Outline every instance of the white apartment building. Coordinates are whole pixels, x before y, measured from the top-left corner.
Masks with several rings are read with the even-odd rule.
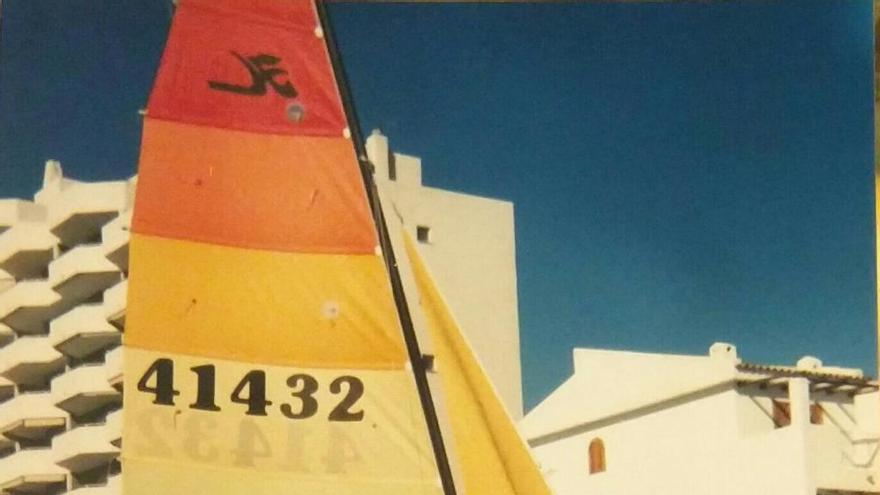
[[[125,316],[129,230],[136,180],[87,183],[64,178],[59,162],[49,161],[46,165],[43,185],[31,201],[12,199],[0,200],[0,495],[108,495],[121,493],[120,466],[122,386],[121,339]],[[394,211],[396,227],[411,230],[466,333],[486,365],[514,418],[521,416],[520,375],[512,203],[422,187],[420,159],[388,152],[387,138],[375,132],[367,141],[385,207]]]
[[[766,366],[743,362],[731,344],[715,343],[707,356],[666,355],[592,349],[574,349],[574,374],[527,415],[519,424],[556,495],[622,495],[645,493],[660,495],[855,495],[880,493],[878,442],[880,435],[880,410],[876,382],[864,377],[859,370],[823,366],[817,358],[804,357],[794,366]]]

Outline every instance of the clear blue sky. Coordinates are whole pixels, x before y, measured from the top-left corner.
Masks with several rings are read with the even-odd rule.
[[[524,386],[527,406],[535,404],[570,373],[570,348],[580,346],[701,354],[716,339],[736,343],[746,360],[789,364],[803,354],[819,355],[826,363],[861,367],[875,374],[871,2],[867,0],[779,0],[664,4],[410,5],[333,4],[330,9],[364,131],[380,127],[398,151],[423,156],[426,185],[512,200],[515,204]],[[134,174],[141,129],[137,110],[144,106],[171,15],[169,3],[162,0],[4,0],[0,38],[0,197],[27,197],[38,188],[44,159],[60,158],[67,174],[85,180],[120,179]]]

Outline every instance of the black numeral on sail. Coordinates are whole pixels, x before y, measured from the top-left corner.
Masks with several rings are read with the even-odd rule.
[[[317,393],[320,387],[317,379],[309,374],[300,373],[289,376],[286,382],[295,401],[280,405],[280,411],[286,417],[292,419],[306,419],[315,416],[320,408]],[[154,395],[153,404],[173,406],[175,396],[180,395],[179,391],[174,389],[174,362],[167,358],[159,358],[152,363],[137,383],[137,390]],[[330,421],[339,422],[363,421],[364,411],[356,408],[356,404],[364,394],[364,383],[355,376],[346,375],[335,378],[329,385],[330,394],[337,395],[344,394],[326,418]],[[267,416],[267,408],[274,403],[267,399],[266,371],[261,370],[250,370],[238,383],[229,396],[232,403],[247,405],[246,415]],[[216,401],[216,367],[212,364],[206,364],[189,368],[196,376],[195,401],[189,405],[190,409],[206,411],[221,411]]]
[[[212,411],[219,411],[220,409],[215,402],[215,365],[203,365],[190,368],[197,376],[197,395],[196,402],[188,406],[193,409]]]
[[[338,394],[342,391],[342,384],[347,384],[348,388],[347,393],[341,401],[331,412],[328,418],[331,421],[340,421],[344,422],[353,421],[361,421],[364,416],[363,410],[352,412],[351,408],[360,398],[364,392],[364,387],[362,382],[357,378],[353,376],[341,376],[331,382],[330,389],[331,393]]]
[[[266,408],[273,403],[266,399],[266,379],[265,372],[260,370],[253,370],[246,374],[230,395],[230,400],[235,403],[239,403],[249,405],[246,414],[263,416],[267,415]],[[244,387],[248,387],[248,393],[247,397],[243,397]]]
[[[304,419],[312,416],[317,412],[318,406],[318,401],[312,396],[318,390],[318,381],[313,377],[306,374],[296,374],[289,377],[287,381],[287,385],[295,390],[290,393],[300,400],[301,405],[299,411],[295,412],[290,404],[282,404],[280,408],[283,415],[292,419]]]
[[[173,388],[173,361],[166,358],[162,358],[155,361],[146,371],[137,384],[137,390],[144,392],[155,394],[153,404],[174,406],[174,396],[180,393]],[[153,376],[155,376],[155,385],[151,386],[148,383]]]

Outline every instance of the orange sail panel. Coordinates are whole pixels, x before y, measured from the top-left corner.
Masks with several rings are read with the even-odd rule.
[[[234,246],[293,252],[348,253],[375,253],[377,239],[351,140],[343,138],[284,136],[237,131],[163,121],[149,118],[145,120],[133,229],[138,233]]]
[[[145,118],[130,253],[124,363],[123,494],[130,495],[199,493],[226,494],[330,493],[355,495],[440,495],[438,472],[391,289],[362,178],[315,7],[311,0],[180,0]]]

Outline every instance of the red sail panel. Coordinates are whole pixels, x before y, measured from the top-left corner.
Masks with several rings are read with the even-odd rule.
[[[377,244],[376,233],[351,141],[344,138],[270,135],[175,123],[147,118],[145,122],[133,229],[136,233],[240,247],[290,252],[372,254]]]
[[[181,3],[177,10],[148,106],[148,114],[153,118],[232,129],[269,133],[317,136],[342,136],[347,125],[314,5],[308,1],[236,0],[196,0]]]

